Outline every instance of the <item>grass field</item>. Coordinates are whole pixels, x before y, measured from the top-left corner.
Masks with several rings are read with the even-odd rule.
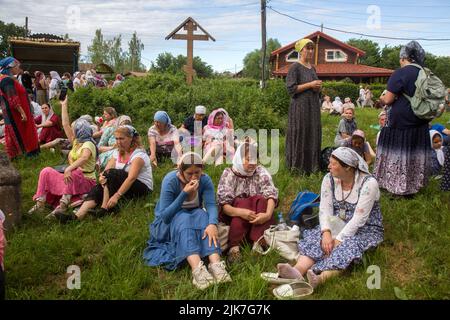
[[[151,197],[143,200],[125,203],[119,215],[99,219],[88,218],[83,221],[61,225],[54,221],[45,220],[44,215],[24,215],[22,225],[9,233],[5,259],[5,267],[7,274],[7,299],[197,299],[274,299],[270,286],[259,277],[262,271],[275,271],[276,263],[283,260],[275,253],[264,256],[259,256],[251,252],[250,248],[245,248],[243,262],[230,268],[230,273],[233,279],[231,283],[211,287],[204,291],[196,290],[192,284],[190,269],[186,266],[173,272],[168,272],[161,268],[151,268],[143,265],[142,254],[149,236],[148,225],[153,219],[155,204],[158,200],[162,178],[172,167],[171,163],[154,170],[154,191]],[[448,248],[450,241],[449,206],[449,196],[439,191],[439,181],[433,181],[412,200],[392,200],[383,192],[381,201],[385,230],[385,241],[378,249],[365,255],[363,262],[341,277],[332,280],[316,290],[310,299],[450,299],[450,256]],[[307,189],[319,193],[323,172],[307,177],[292,174],[284,167],[284,138],[280,142],[281,163],[279,171],[273,178],[280,192],[280,210],[286,213],[297,192]],[[48,152],[43,152],[38,159],[21,159],[14,162],[15,167],[22,173],[22,211],[26,212],[33,204],[31,198],[35,191],[39,172],[43,167],[61,163],[61,156]],[[358,127],[365,130],[370,142],[374,145],[376,130],[369,128],[369,124],[377,124],[377,110],[357,110]],[[322,148],[332,144],[339,119],[325,114],[322,118],[323,134]],[[66,288],[67,268],[71,265],[78,265],[81,269],[81,290],[70,290]],[[368,290],[366,283],[370,275],[366,271],[370,265],[378,265],[381,271],[381,289]],[[207,167],[206,172],[211,176],[216,186],[224,167]],[[439,121],[444,124],[450,117],[447,113]]]

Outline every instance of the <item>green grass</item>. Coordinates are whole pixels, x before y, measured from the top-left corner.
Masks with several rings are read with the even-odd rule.
[[[171,168],[171,164],[166,164],[154,171],[155,190],[149,198],[124,204],[119,215],[102,219],[88,218],[82,222],[63,225],[45,219],[43,215],[23,215],[23,223],[7,235],[8,243],[5,259],[8,299],[245,299],[274,299],[270,286],[258,276],[264,271],[275,271],[276,263],[283,260],[275,253],[264,256],[254,255],[247,246],[243,252],[244,258],[242,263],[231,268],[230,273],[233,279],[231,283],[211,287],[204,291],[193,289],[190,269],[186,266],[170,273],[161,268],[151,268],[143,265],[142,254],[149,236],[148,225],[153,219],[154,207],[159,195],[162,178]],[[450,261],[448,247],[450,240],[449,209],[449,197],[439,191],[439,181],[433,181],[412,200],[392,200],[383,192],[381,202],[385,228],[385,241],[378,249],[365,255],[362,263],[338,278],[332,280],[316,290],[310,299],[397,299],[396,295],[410,299],[450,299]],[[307,177],[292,174],[284,167],[284,138],[280,144],[281,163],[279,171],[273,178],[280,192],[280,208],[285,214],[297,192],[306,189],[319,193],[323,172]],[[13,163],[22,174],[22,211],[26,212],[33,204],[31,199],[36,187],[39,172],[44,166],[60,164],[61,156],[44,151],[38,159],[19,159]],[[357,110],[357,120],[360,128],[365,131],[372,146],[377,132],[369,128],[369,124],[376,124],[378,111],[374,110]],[[323,147],[332,145],[339,118],[324,115],[322,119],[323,131]],[[71,265],[78,265],[81,269],[81,290],[68,290],[66,286],[66,268]],[[368,290],[366,284],[369,275],[366,271],[369,265],[378,265],[381,270],[381,290]],[[225,166],[206,168],[216,185]],[[450,117],[447,113],[439,122],[445,123]]]

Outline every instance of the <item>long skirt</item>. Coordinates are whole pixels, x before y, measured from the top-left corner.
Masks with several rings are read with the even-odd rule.
[[[71,182],[67,184],[64,181],[64,174],[61,173],[50,167],[46,167],[40,172],[37,190],[35,195],[33,196],[33,200],[40,198],[45,197],[47,202],[52,206],[56,206],[62,196],[65,195],[80,196],[89,193],[96,184],[96,180],[92,179],[86,178],[80,168],[73,170],[71,174],[72,178]]]
[[[431,147],[429,135],[428,124],[425,125],[406,129],[401,129],[386,127],[382,128],[378,142],[374,173],[380,187],[385,189],[392,194],[401,195],[409,195],[417,193],[423,187],[427,184],[431,171],[431,165],[432,161],[431,156]]]
[[[250,241],[250,243],[256,242],[270,226],[275,224],[275,220],[273,216],[268,221],[263,224],[252,224],[247,220],[240,217],[231,217],[224,214],[222,210],[219,216],[220,221],[230,225],[228,240],[229,248],[240,245],[243,241]],[[233,201],[232,206],[238,208],[243,208],[255,211],[257,215],[266,211],[268,202],[262,195],[256,195],[248,198],[237,198]]]
[[[36,98],[36,102],[40,105],[44,104],[48,102],[47,95],[47,91],[45,90],[37,90]]]

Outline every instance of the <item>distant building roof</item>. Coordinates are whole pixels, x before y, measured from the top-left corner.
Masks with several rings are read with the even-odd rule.
[[[387,69],[358,64],[340,63],[328,63],[326,64],[319,64],[315,66],[316,72],[318,77],[331,77],[336,76],[359,77],[383,77],[390,76],[393,72],[393,70]],[[288,72],[290,65],[286,65],[281,68],[273,72],[274,75],[279,76],[286,76]]]

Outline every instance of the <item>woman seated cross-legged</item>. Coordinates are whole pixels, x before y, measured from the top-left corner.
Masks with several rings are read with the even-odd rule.
[[[75,214],[61,214],[56,217],[62,222],[84,218],[90,210],[100,205],[100,209],[96,212],[96,216],[100,217],[110,213],[116,210],[118,202],[122,198],[130,199],[147,196],[151,194],[153,186],[152,170],[150,160],[144,148],[142,147],[140,137],[135,128],[129,125],[118,126],[114,133],[117,147],[102,174],[100,175],[99,182],[89,193],[81,207]]]
[[[316,228],[304,231],[303,238],[299,243],[299,251],[300,255],[294,267],[286,263],[277,264],[278,273],[281,278],[290,278],[301,279],[306,274],[310,284],[315,287],[331,277],[339,274],[353,263],[361,260],[364,253],[368,250],[376,247],[383,241],[384,231],[379,203],[380,193],[377,181],[369,172],[366,162],[352,149],[345,147],[341,147],[332,152],[329,167],[330,173],[323,178],[321,189],[321,198],[319,216],[320,223]]]
[[[150,239],[144,253],[146,264],[150,266],[163,266],[169,270],[174,270],[186,261],[192,269],[193,283],[198,289],[204,289],[214,283],[231,281],[231,278],[226,270],[224,261],[220,258],[221,252],[217,229],[218,217],[214,186],[210,177],[203,173],[202,157],[195,153],[189,152],[182,155],[178,163],[178,170],[171,171],[163,178],[160,197],[155,209],[155,218],[150,227]],[[208,257],[209,263],[208,269],[204,264],[202,259]]]
[[[41,106],[42,114],[34,118],[38,131],[40,147],[41,149],[50,148],[58,143],[56,140],[63,137],[63,134],[61,130],[61,123],[59,117],[54,113],[52,108],[50,104],[45,103]]]
[[[273,216],[273,212],[278,202],[278,190],[274,185],[270,173],[261,165],[257,164],[257,145],[247,141],[239,146],[234,156],[232,168],[226,168],[221,176],[218,187],[218,201],[220,208],[220,220],[230,226],[228,244],[229,245],[228,262],[232,263],[240,259],[239,245],[248,238],[254,244],[263,234],[265,230],[275,223]]]

